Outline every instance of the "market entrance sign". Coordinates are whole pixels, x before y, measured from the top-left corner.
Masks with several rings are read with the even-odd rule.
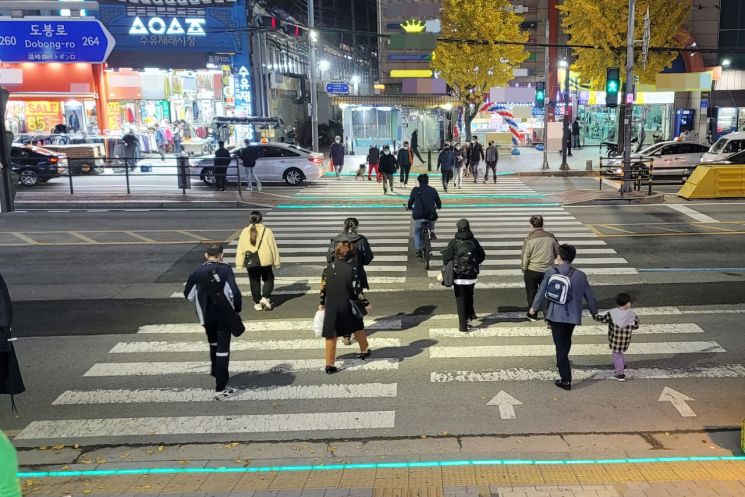
[[[68,19],[57,17],[36,17],[32,20],[22,19],[0,19],[0,62],[22,62],[101,63],[105,62],[115,45],[114,39],[99,20],[91,19]]]

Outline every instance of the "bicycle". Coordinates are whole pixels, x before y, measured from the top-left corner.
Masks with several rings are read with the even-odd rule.
[[[421,248],[423,257],[422,258],[425,264],[425,269],[429,271],[432,254],[431,240],[433,239],[433,227],[432,221],[425,220],[422,222],[421,237]],[[407,204],[403,204],[406,211],[409,211]]]

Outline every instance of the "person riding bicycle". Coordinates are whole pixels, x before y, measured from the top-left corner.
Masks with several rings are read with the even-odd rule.
[[[415,222],[414,235],[415,248],[417,257],[421,258],[423,256],[422,247],[422,227],[425,222],[429,222],[431,226],[431,235],[432,239],[436,239],[435,232],[435,221],[438,219],[437,210],[442,208],[442,204],[438,192],[432,187],[428,185],[429,178],[427,174],[421,174],[417,177],[419,185],[412,190],[407,205],[407,209],[413,211],[412,216]]]

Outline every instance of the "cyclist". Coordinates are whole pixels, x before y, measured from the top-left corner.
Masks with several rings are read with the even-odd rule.
[[[414,211],[411,213],[415,223],[414,232],[414,239],[417,258],[423,257],[421,236],[422,236],[422,224],[428,221],[431,225],[431,233],[432,239],[436,239],[435,232],[435,222],[438,216],[437,209],[442,209],[442,204],[439,195],[435,189],[428,184],[429,178],[427,174],[421,174],[417,177],[419,185],[412,190],[407,205],[407,209]]]

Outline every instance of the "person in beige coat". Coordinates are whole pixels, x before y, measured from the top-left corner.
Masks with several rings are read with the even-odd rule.
[[[552,268],[558,252],[559,246],[557,239],[553,234],[543,229],[544,221],[542,216],[534,215],[529,219],[532,230],[524,241],[521,260],[521,267],[524,274],[524,278],[528,303],[528,308],[532,305],[538,290],[542,283],[547,271]],[[531,321],[537,321],[537,315],[528,311],[527,318]]]
[[[254,309],[258,311],[273,309],[270,299],[274,284],[274,277],[273,268],[279,269],[281,263],[278,248],[272,230],[262,224],[262,216],[260,212],[254,210],[250,215],[250,225],[242,230],[238,243],[236,257],[236,268],[241,269],[246,268],[246,252],[258,254],[259,265],[247,268],[251,292],[254,303]]]

